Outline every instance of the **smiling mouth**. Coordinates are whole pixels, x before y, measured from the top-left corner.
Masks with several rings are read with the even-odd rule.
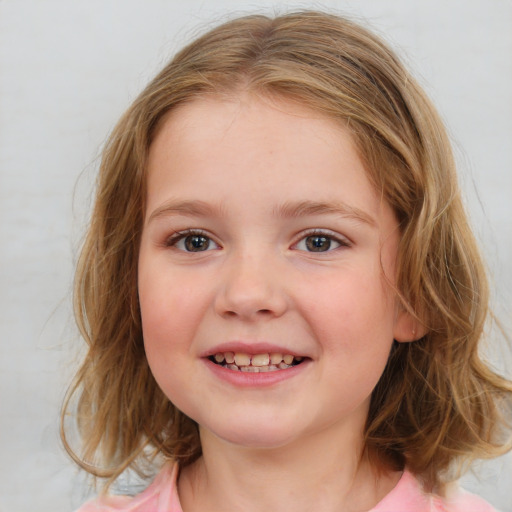
[[[305,358],[301,356],[295,356],[291,354],[267,353],[252,355],[244,353],[224,352],[220,352],[209,357],[210,361],[227,369],[235,371],[258,373],[285,370],[297,365],[304,361]]]

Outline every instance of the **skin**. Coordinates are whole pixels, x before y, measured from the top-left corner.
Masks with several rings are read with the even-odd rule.
[[[282,99],[263,99],[246,93],[227,100],[213,97],[198,99],[172,112],[162,125],[151,146],[148,167],[147,207],[139,255],[139,293],[146,353],[153,374],[170,401],[199,424],[204,456],[180,473],[179,491],[184,511],[335,510],[370,510],[396,483],[400,474],[374,471],[363,454],[362,436],[372,391],[384,369],[393,340],[411,341],[415,322],[399,308],[393,287],[399,232],[395,214],[372,187],[348,131],[335,122]],[[222,378],[206,357],[220,345],[237,341],[248,349],[263,342],[306,358],[292,376],[270,384],[257,381],[242,386]],[[193,236],[199,236],[206,250],[191,251]],[[310,250],[315,237],[321,237],[321,251]]]

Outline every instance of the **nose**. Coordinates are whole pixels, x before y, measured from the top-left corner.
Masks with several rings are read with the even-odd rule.
[[[259,256],[252,254],[243,254],[230,258],[222,272],[221,284],[215,299],[215,307],[217,314],[227,318],[231,317],[247,321],[254,321],[279,317],[284,314],[288,306],[288,298],[283,286],[282,279],[279,275],[280,271],[272,261],[272,258],[264,255]]]

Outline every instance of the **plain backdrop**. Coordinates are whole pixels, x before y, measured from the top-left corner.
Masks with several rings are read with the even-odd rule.
[[[394,0],[326,1],[322,3],[225,0],[81,0],[0,0],[0,508],[1,512],[72,511],[88,496],[85,480],[65,455],[58,438],[58,417],[63,395],[77,364],[81,343],[72,320],[70,297],[73,269],[91,202],[91,192],[102,144],[120,115],[153,74],[182,46],[201,30],[233,15],[251,12],[278,13],[294,8],[328,8],[372,25],[401,54],[439,107],[453,140],[468,209],[487,258],[494,285],[493,302],[506,327],[512,333],[512,125],[512,0]],[[478,478],[469,475],[464,484],[506,512],[512,512],[512,460],[510,456],[477,466]],[[498,367],[507,368],[507,348],[491,338],[490,356]]]

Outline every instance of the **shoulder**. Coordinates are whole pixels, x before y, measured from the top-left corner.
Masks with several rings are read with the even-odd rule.
[[[491,505],[481,498],[457,487],[452,489],[448,496],[444,498],[430,494],[424,492],[420,483],[411,473],[406,471],[395,488],[370,512],[498,512]]]
[[[486,501],[480,497],[464,490],[460,488],[456,488],[447,498],[442,499],[437,497],[433,498],[433,502],[437,505],[440,512],[498,512],[495,508]]]
[[[178,468],[176,464],[166,464],[150,486],[140,494],[134,497],[124,496],[103,496],[86,503],[75,512],[182,512],[177,495],[176,482]]]

